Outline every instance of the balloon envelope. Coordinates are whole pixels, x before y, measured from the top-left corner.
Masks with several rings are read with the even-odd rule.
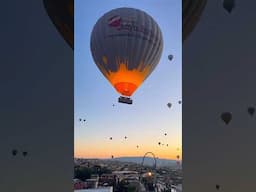
[[[99,69],[120,95],[131,96],[135,91],[153,71],[159,62],[162,53],[163,45],[163,40],[161,31],[158,25],[151,16],[141,10],[130,8],[117,8],[105,14],[98,20],[93,29],[91,35],[91,53],[96,64]]]
[[[169,55],[168,58],[170,61],[173,59],[173,55]]]
[[[226,124],[230,124],[229,123],[232,119],[232,114],[229,112],[225,112],[221,114],[221,118]]]
[[[248,109],[248,113],[252,116],[253,116],[255,112],[255,108],[253,107],[249,107]]]
[[[183,42],[193,30],[198,22],[207,2],[207,0],[182,0],[182,30]]]
[[[223,0],[223,5],[224,9],[228,11],[230,14],[235,6],[235,0]]]
[[[46,10],[48,15],[59,32],[73,50],[74,44],[74,0],[43,0],[44,6]]]

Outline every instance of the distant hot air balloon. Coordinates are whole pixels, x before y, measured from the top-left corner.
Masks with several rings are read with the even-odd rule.
[[[168,147],[168,143],[166,146]]]
[[[125,138],[126,139],[127,139],[126,135]]]
[[[50,18],[57,29],[62,36],[72,49],[74,48],[74,0],[43,0],[44,6]]]
[[[158,142],[158,145],[161,145],[161,142]]]
[[[176,159],[179,159],[179,155],[175,156],[178,158]]]
[[[168,55],[168,59],[171,61],[173,59],[173,55]]]
[[[21,153],[24,155],[22,156],[27,156],[28,153],[26,152]]]
[[[221,118],[226,124],[230,124],[229,123],[232,119],[232,114],[229,112],[224,112],[221,114]]]
[[[152,72],[159,62],[163,48],[163,40],[161,31],[158,25],[153,18],[143,11],[132,8],[118,8],[110,11],[105,14],[98,20],[93,29],[91,35],[91,51],[94,61],[101,72],[121,96],[118,102],[132,104],[132,100],[129,98],[140,86]]]
[[[232,12],[233,8],[235,8],[235,0],[223,0],[223,5],[224,9],[230,13]]]
[[[169,103],[167,105],[170,109],[172,105],[173,104]]]
[[[201,16],[207,2],[207,0],[182,0],[182,34],[183,42],[193,30],[198,22]]]
[[[248,113],[252,116],[253,116],[255,112],[255,108],[253,107],[249,107],[248,109]]]
[[[139,148],[138,144],[136,147]]]
[[[112,154],[111,158],[113,159],[114,157]]]
[[[112,137],[110,137],[110,140],[112,140]]]
[[[167,136],[167,133],[163,134],[166,136]]]
[[[81,117],[80,119],[79,117],[79,121],[82,121]]]
[[[18,152],[15,148],[13,151],[12,149],[12,155],[15,156],[16,156]]]
[[[182,101],[178,101],[179,104],[182,104]]]

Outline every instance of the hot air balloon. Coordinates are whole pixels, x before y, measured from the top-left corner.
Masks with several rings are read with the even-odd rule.
[[[232,12],[233,8],[235,8],[235,0],[223,0],[223,8],[230,13]]]
[[[126,135],[125,138],[126,139],[127,139]]]
[[[168,59],[171,61],[173,59],[173,55],[168,55]]]
[[[175,156],[178,158],[176,159],[179,159],[179,155]]]
[[[178,101],[179,104],[182,104],[182,101]]]
[[[218,185],[216,185],[216,189],[219,190],[220,188],[220,186]]]
[[[74,48],[74,0],[43,0],[44,6],[46,10],[48,15],[59,32],[72,49]]]
[[[163,134],[166,136],[167,136],[167,133]]]
[[[169,103],[167,105],[170,109],[172,105],[173,104]]]
[[[249,107],[248,109],[248,113],[252,116],[253,116],[255,112],[255,108],[253,107]]]
[[[27,152],[23,152],[23,154],[22,152],[23,156],[27,156]]]
[[[117,8],[106,13],[98,20],[93,29],[91,35],[91,44],[90,42],[92,56],[96,65],[102,73],[120,95],[119,100],[120,103],[132,104],[132,100],[130,98],[134,93],[153,71],[159,62],[163,48],[163,40],[161,31],[158,25],[153,18],[143,11],[132,8]]]
[[[193,30],[198,22],[201,16],[207,2],[207,0],[182,0],[182,30],[183,42]]]
[[[158,142],[158,145],[161,145],[161,142]]]
[[[15,148],[13,151],[12,149],[12,155],[15,156],[16,156],[18,152]]]
[[[224,112],[221,114],[221,118],[226,124],[230,124],[229,123],[232,119],[232,114],[229,112]]]
[[[110,140],[112,140],[112,137],[110,137]]]
[[[139,148],[138,144],[136,147]]]

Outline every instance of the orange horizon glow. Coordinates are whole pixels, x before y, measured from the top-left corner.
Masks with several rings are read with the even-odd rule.
[[[178,150],[173,149],[169,151],[165,150],[164,151],[158,150],[150,150],[149,148],[137,149],[131,149],[127,148],[124,150],[118,149],[120,150],[112,150],[107,147],[109,146],[105,146],[105,147],[101,149],[95,148],[94,150],[86,151],[88,150],[79,149],[81,150],[76,149],[74,155],[75,158],[91,158],[96,159],[94,158],[110,159],[113,154],[114,158],[121,157],[143,157],[145,153],[150,151],[154,153],[157,158],[163,159],[178,160],[182,160],[182,152],[181,150],[177,151]],[[177,159],[177,154],[179,157],[179,159]],[[151,155],[146,156],[149,157],[151,157]]]

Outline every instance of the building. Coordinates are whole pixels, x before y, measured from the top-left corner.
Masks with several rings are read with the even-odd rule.
[[[106,187],[102,188],[98,188],[92,189],[86,189],[76,190],[73,192],[113,192],[113,187]]]

